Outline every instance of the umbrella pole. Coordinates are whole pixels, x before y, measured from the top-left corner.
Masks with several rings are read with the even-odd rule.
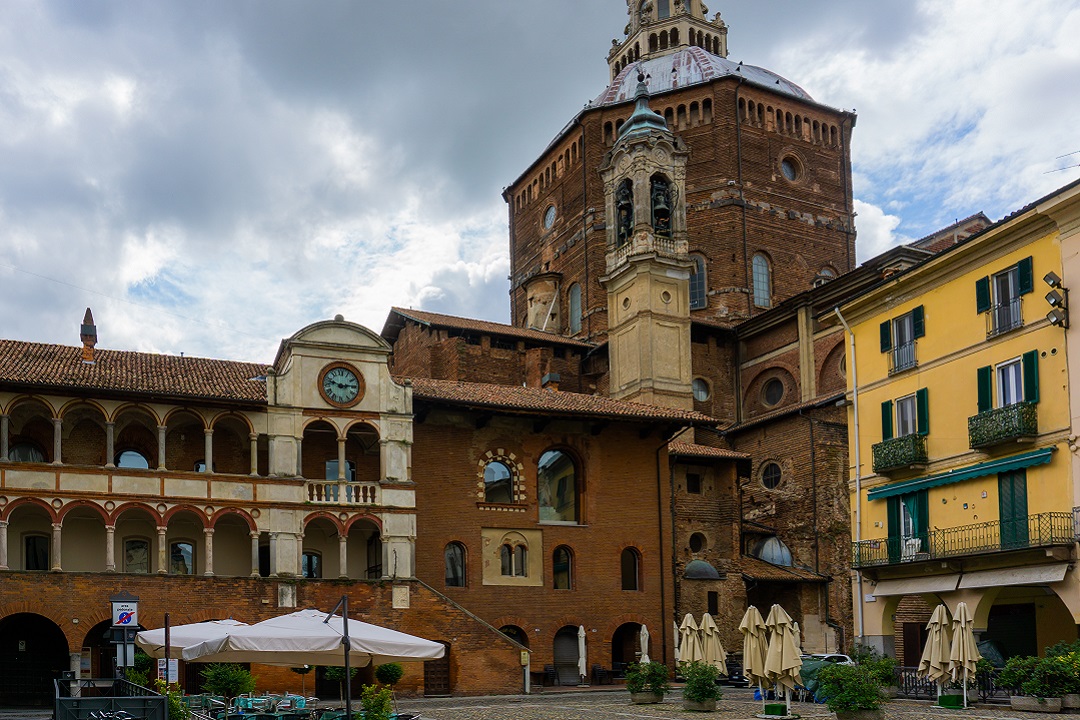
[[[758,684],[759,694],[762,700],[763,714],[765,709],[765,695],[761,681],[760,682],[760,678]]]
[[[964,696],[964,707],[967,708],[968,704],[967,696],[968,674],[968,670],[966,666],[964,668],[964,684],[963,688]]]
[[[784,691],[786,704],[786,714],[789,715],[791,714],[790,709],[791,697],[790,690],[785,687]]]
[[[350,654],[351,650],[348,632],[348,608],[347,595],[343,595],[340,601],[322,622],[327,623],[330,618],[338,608],[342,608],[343,627],[344,669],[345,678],[344,687],[344,696],[346,708],[346,719],[351,720],[352,716],[351,697],[351,689]]]

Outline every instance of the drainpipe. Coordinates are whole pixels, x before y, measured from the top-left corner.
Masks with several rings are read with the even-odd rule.
[[[859,388],[857,378],[856,349],[854,334],[837,306],[834,311],[844,328],[849,338],[851,360],[849,366],[852,378],[853,394],[853,405],[855,477],[855,543],[861,542],[861,505],[862,501],[861,480],[859,406],[858,397]],[[863,578],[861,570],[856,569],[858,596],[856,606],[857,636],[861,642],[865,640],[864,625],[864,609]]]

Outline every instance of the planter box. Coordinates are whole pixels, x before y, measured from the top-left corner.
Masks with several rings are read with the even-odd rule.
[[[683,698],[683,708],[689,711],[708,712],[712,712],[716,710],[716,700],[694,701]]]
[[[1062,705],[1063,709],[1075,709],[1080,708],[1080,694],[1067,694],[1062,697]]]
[[[1024,696],[1010,696],[1010,704],[1013,710],[1028,712],[1036,712],[1055,713],[1060,712],[1062,705],[1062,698],[1039,698]]]
[[[643,692],[631,693],[631,700],[633,704],[655,704],[663,702],[663,693]]]
[[[787,707],[786,703],[766,703],[764,706],[764,714],[772,716],[787,716]]]
[[[962,693],[946,693],[939,696],[938,701],[938,706],[945,708],[962,708],[964,704],[964,697]]]

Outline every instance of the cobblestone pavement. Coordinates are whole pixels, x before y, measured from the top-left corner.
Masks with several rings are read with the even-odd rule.
[[[420,713],[424,720],[747,720],[762,712],[761,702],[753,700],[752,691],[726,688],[716,712],[707,714],[683,710],[679,690],[670,693],[663,703],[655,705],[632,705],[626,690],[553,693],[525,696],[495,696],[460,698],[400,700],[399,711]],[[1015,712],[1007,705],[982,705],[960,710],[937,709],[929,701],[893,700],[885,706],[887,720],[1045,720],[1044,714]],[[808,703],[792,703],[792,713],[807,719],[835,720],[835,716],[823,705]]]

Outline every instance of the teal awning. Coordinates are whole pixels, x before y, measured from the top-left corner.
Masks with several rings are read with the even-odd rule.
[[[895,496],[949,484],[966,480],[1048,463],[1056,447],[1050,446],[1025,453],[952,470],[947,472],[897,483],[892,483],[869,490],[866,499],[873,500]]]

